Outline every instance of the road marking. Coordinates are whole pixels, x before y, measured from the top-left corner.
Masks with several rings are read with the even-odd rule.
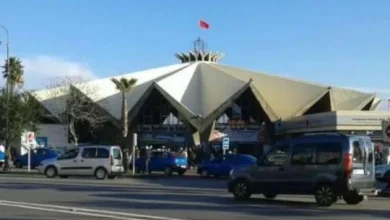
[[[0,206],[4,206],[24,208],[29,209],[46,211],[53,212],[70,214],[83,215],[87,216],[107,218],[125,220],[182,220],[186,219],[181,219],[173,218],[158,216],[144,215],[132,213],[109,211],[91,209],[71,207],[66,206],[50,205],[34,203],[19,202],[4,200],[0,200]]]

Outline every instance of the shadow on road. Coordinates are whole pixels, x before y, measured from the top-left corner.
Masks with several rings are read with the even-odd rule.
[[[155,192],[171,194],[178,193],[194,194],[198,194],[201,192],[211,194],[216,193],[220,193],[221,190],[213,189],[205,189],[201,187],[197,186],[189,187],[183,186],[187,188],[182,189],[168,188],[163,188],[150,185],[141,186],[133,185],[131,187],[125,186],[113,186],[107,187],[103,185],[99,186],[93,185],[76,185],[68,184],[70,185],[62,184],[38,183],[0,183],[0,188],[11,190],[49,190],[60,191],[96,193],[99,192],[109,192],[130,193],[149,192],[153,193]],[[170,185],[166,184],[170,187],[176,187],[171,185]]]
[[[388,218],[390,215],[390,211],[386,210],[372,210],[363,208],[354,210],[343,210],[335,208],[320,208],[315,203],[294,201],[258,199],[253,199],[243,203],[237,203],[231,198],[213,198],[209,196],[190,196],[185,197],[175,196],[162,196],[158,200],[156,196],[148,198],[144,196],[127,195],[133,197],[132,201],[120,201],[112,199],[108,200],[107,197],[111,198],[111,196],[103,196],[107,199],[82,202],[70,203],[61,204],[74,206],[111,208],[124,209],[131,207],[131,209],[149,211],[147,210],[179,211],[184,213],[187,211],[195,211],[200,213],[209,212],[216,212],[225,211],[233,213],[238,213],[250,215],[258,215],[274,217],[301,217],[307,219],[310,217],[319,217],[328,218],[332,217],[340,219],[344,217],[367,217],[376,219],[381,218]],[[197,203],[191,204],[185,202],[190,201],[198,201]],[[119,195],[111,195],[116,198]],[[347,206],[339,204],[335,206]],[[94,195],[98,197],[103,195]],[[121,197],[125,197],[123,194]],[[142,202],[139,200],[145,200]]]
[[[54,204],[77,207],[111,209],[118,209],[125,210],[129,209],[142,210],[146,212],[150,210],[157,210],[177,212],[195,211],[198,212],[228,212],[245,214],[250,215],[264,215],[274,217],[303,217],[307,219],[310,217],[319,217],[327,218],[332,217],[339,218],[346,217],[385,218],[389,218],[390,212],[387,207],[380,209],[373,210],[366,206],[371,201],[366,201],[360,205],[354,206],[349,206],[343,203],[337,204],[328,208],[322,208],[317,206],[314,202],[306,201],[294,201],[283,199],[268,200],[255,198],[245,202],[236,202],[224,191],[219,190],[205,189],[198,186],[196,182],[193,188],[179,189],[150,186],[139,186],[135,185],[131,187],[111,187],[88,185],[83,186],[79,185],[37,184],[27,183],[6,183],[0,184],[0,187],[9,190],[21,191],[32,190],[47,190],[47,194],[52,191],[69,192],[80,192],[84,195],[83,199],[75,201],[47,201]],[[178,185],[183,186],[179,181]],[[205,185],[208,181],[203,181]]]

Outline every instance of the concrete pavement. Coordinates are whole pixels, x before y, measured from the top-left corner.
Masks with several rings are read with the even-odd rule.
[[[44,212],[40,210],[29,209],[25,209],[22,211],[17,207],[12,207],[0,206],[0,219],[5,220],[59,220],[57,219],[66,220],[95,220],[106,219],[102,217],[80,215],[68,214],[64,213],[52,212]]]
[[[373,197],[356,206],[350,206],[341,201],[329,208],[323,208],[317,207],[312,196],[279,196],[274,200],[267,200],[257,195],[251,201],[239,203],[233,200],[231,195],[226,192],[224,180],[215,180],[167,178],[133,179],[124,179],[99,181],[91,179],[53,179],[5,177],[0,175],[0,220],[4,215],[11,219],[9,207],[5,208],[4,204],[10,201],[29,203],[24,206],[42,207],[42,205],[52,205],[51,209],[68,210],[90,209],[89,213],[106,214],[114,211],[113,219],[118,216],[122,219],[151,219],[170,220],[174,219],[195,220],[213,220],[238,219],[242,220],[263,219],[273,220],[280,219],[298,220],[303,219],[333,219],[337,218],[358,220],[369,219],[389,219],[388,198]],[[51,219],[68,219],[71,214],[67,213],[55,213],[48,211],[39,211],[35,214],[30,209],[18,207],[10,207],[17,210],[17,219],[27,216],[27,219],[43,219],[38,215],[46,212],[49,220],[51,215],[60,215]],[[87,220],[91,216],[86,216],[82,218]],[[77,213],[72,213],[76,216],[81,216]],[[105,215],[104,219],[111,219]]]

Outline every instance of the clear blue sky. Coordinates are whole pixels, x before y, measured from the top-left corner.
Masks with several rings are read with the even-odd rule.
[[[206,40],[210,49],[223,52],[227,55],[220,63],[239,67],[341,86],[387,90],[390,79],[390,1],[336,0],[317,1],[311,0],[263,0],[228,0],[220,1],[200,0],[196,1],[168,0],[155,1],[149,0],[90,0],[14,0],[1,2],[0,23],[6,25],[11,33],[12,54],[22,57],[28,57],[41,55],[59,57],[87,65],[98,77],[107,76],[176,63],[173,53],[190,50],[193,40],[200,36]],[[211,26],[207,32],[198,28],[198,19],[206,20]]]

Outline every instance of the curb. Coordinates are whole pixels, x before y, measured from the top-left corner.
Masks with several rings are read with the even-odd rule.
[[[187,179],[190,178],[200,178],[199,175],[185,175],[181,176],[177,175],[170,176],[158,175],[148,175],[136,174],[135,176],[131,174],[126,174],[124,175],[118,176],[117,179],[165,179],[170,178],[168,179],[176,178],[183,178]],[[38,172],[30,172],[9,171],[5,172],[0,172],[0,178],[1,176],[18,177],[28,177],[35,178],[37,177],[41,178],[45,178],[47,177],[43,174]]]

